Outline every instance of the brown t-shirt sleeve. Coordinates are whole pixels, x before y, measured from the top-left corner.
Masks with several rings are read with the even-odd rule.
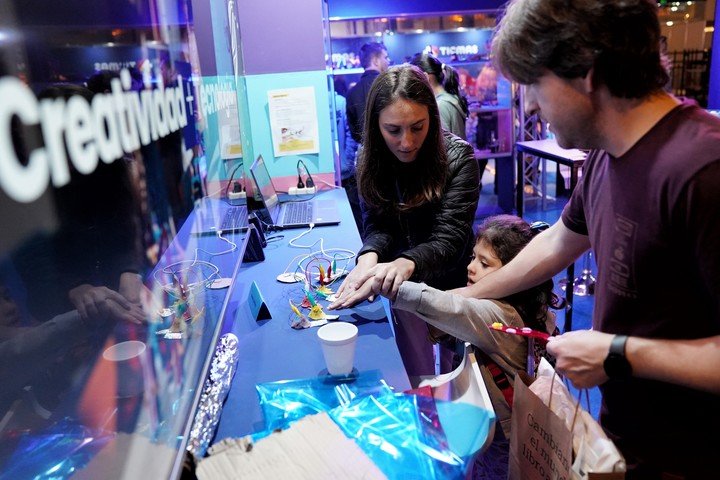
[[[706,287],[717,300],[716,310],[720,311],[720,247],[720,205],[720,192],[716,189],[720,182],[720,159],[699,171],[688,183],[686,187],[686,193],[677,204],[673,213],[678,225],[684,225],[683,233],[686,241],[692,250],[692,254]]]
[[[587,180],[592,173],[594,163],[600,152],[596,151],[592,151],[588,155],[587,159],[583,166],[583,175],[572,194],[570,199],[563,210],[561,217],[564,225],[573,232],[583,235],[588,235],[588,229],[584,210],[586,189],[585,186],[591,183]]]

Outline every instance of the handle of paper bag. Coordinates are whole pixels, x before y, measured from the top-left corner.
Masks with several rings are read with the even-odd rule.
[[[576,420],[578,416],[579,410],[580,412],[581,397],[584,392],[587,406],[587,410],[590,411],[590,404],[589,393],[588,389],[582,389],[578,391],[576,406],[570,431],[573,433]],[[586,429],[587,431],[587,425],[585,425]]]
[[[590,406],[589,393],[587,389],[580,389],[578,393],[576,405],[570,430],[572,432],[574,431],[574,427],[580,410],[581,398],[583,392],[585,395],[588,411],[590,410]],[[554,386],[555,379],[557,375],[557,371],[553,368],[553,375],[551,381],[550,392],[548,400],[548,408],[551,410],[552,401]],[[563,382],[567,383],[567,379],[563,377]]]
[[[556,370],[553,367],[553,375],[551,379],[551,383],[549,396],[548,401],[548,409],[552,410],[551,405],[552,407],[552,399],[553,395],[555,378],[556,378],[557,374]]]

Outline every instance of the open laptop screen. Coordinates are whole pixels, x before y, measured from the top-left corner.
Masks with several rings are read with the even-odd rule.
[[[262,155],[259,155],[253,164],[250,169],[255,182],[266,208],[273,219],[276,219],[276,211],[279,206],[279,201],[277,193],[272,183],[270,175],[264,162]]]

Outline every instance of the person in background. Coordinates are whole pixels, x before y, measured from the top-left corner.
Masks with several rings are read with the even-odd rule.
[[[347,96],[348,91],[348,87],[344,77],[342,76],[335,76],[333,81],[335,92],[344,98]]]
[[[494,111],[485,111],[479,110],[475,114],[474,128],[475,144],[479,150],[494,153],[499,150],[498,112]],[[481,69],[475,82],[475,86],[476,98],[480,105],[486,107],[488,106],[493,107],[498,105],[498,73],[491,63],[485,63]],[[482,173],[488,162],[487,158],[478,160]]]
[[[52,190],[51,195],[58,222],[57,227],[51,231],[39,230],[10,253],[11,260],[30,297],[26,302],[33,317],[46,320],[66,311],[77,309],[82,312],[112,298],[118,292],[135,306],[140,307],[145,289],[139,276],[144,264],[137,238],[138,215],[134,189],[130,179],[130,161],[121,158],[110,163],[100,162],[92,173],[83,173],[74,168],[70,168],[70,182]],[[89,103],[100,90],[95,91],[83,86],[63,83],[51,85],[39,93],[38,99],[61,99],[68,101],[77,95]],[[91,88],[109,83],[110,73],[101,72],[92,76]],[[18,145],[33,141],[33,137],[24,135],[18,130],[13,132]],[[23,147],[21,157],[26,157],[27,153]]]
[[[347,119],[347,128],[345,143],[345,164],[341,167],[342,186],[345,188],[352,211],[361,236],[364,236],[362,220],[357,188],[357,181],[355,177],[357,151],[362,142],[362,136],[364,117],[368,94],[373,83],[379,74],[386,71],[390,65],[387,50],[383,43],[371,42],[363,45],[360,50],[359,56],[361,65],[364,71],[359,81],[349,89],[346,97]]]
[[[407,64],[391,69],[377,77],[369,93],[363,136],[364,142],[358,163],[358,180],[365,231],[363,247],[358,253],[357,263],[336,293],[338,300],[330,305],[331,309],[349,307],[374,296],[376,292],[395,293],[404,280],[421,281],[440,289],[460,287],[466,283],[465,265],[473,246],[472,226],[479,197],[477,165],[470,144],[441,129],[440,116],[434,94],[424,73],[416,67]],[[435,374],[435,361],[426,323],[410,312],[394,310],[396,340],[408,374],[413,382],[418,376]],[[448,350],[443,356],[442,370],[449,371],[453,353]]]
[[[349,165],[346,154],[348,130],[346,112],[346,99],[343,93],[347,93],[344,89],[342,94],[341,90],[346,83],[341,78],[336,77],[335,82],[334,98],[335,111],[336,131],[338,142],[338,155],[340,176],[342,181],[347,171],[351,171],[354,177],[354,165]],[[342,82],[337,81],[342,80]]]
[[[475,83],[477,99],[483,105],[490,106],[494,106],[498,105],[498,94],[497,90],[498,82],[498,73],[494,66],[490,63],[486,63],[481,69],[478,75]]]
[[[660,31],[655,0],[566,1],[562,0],[511,0],[493,39],[493,57],[502,74],[525,87],[525,108],[529,116],[536,113],[550,123],[561,148],[590,148],[582,179],[557,223],[536,237],[508,264],[458,293],[479,298],[503,298],[551,278],[592,247],[598,264],[592,330],[572,331],[550,339],[546,350],[557,359],[556,369],[581,389],[599,385],[602,395],[600,422],[627,461],[627,480],[668,478],[705,479],[718,477],[715,456],[720,449],[720,437],[711,433],[720,429],[720,248],[720,120],[694,105],[681,102],[663,90],[668,78],[660,57]]]
[[[431,54],[423,53],[414,56],[409,63],[418,67],[426,74],[435,95],[440,113],[443,128],[465,140],[467,139],[466,128],[466,120],[469,113],[467,99],[459,92],[459,77],[452,67],[444,64]]]
[[[528,355],[532,355],[533,365],[538,365],[544,350],[538,341],[534,351],[528,351],[528,339],[494,330],[491,326],[495,323],[518,328],[527,327],[552,334],[556,332],[555,314],[547,308],[560,308],[559,298],[553,293],[553,281],[549,280],[539,285],[498,300],[467,298],[433,288],[421,283],[406,281],[401,284],[393,300],[395,309],[414,313],[433,327],[462,341],[473,343],[480,365],[480,369],[501,428],[496,431],[492,445],[476,461],[474,478],[498,479],[508,477],[509,439],[514,378],[517,372],[526,370]],[[467,284],[472,285],[509,262],[547,224],[540,222],[531,226],[521,218],[509,215],[499,215],[485,219],[478,229],[470,262],[467,266]]]

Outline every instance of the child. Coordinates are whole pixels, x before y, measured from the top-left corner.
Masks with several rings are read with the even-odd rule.
[[[555,316],[547,307],[559,308],[559,298],[552,292],[553,284],[550,280],[535,287],[499,300],[466,298],[413,282],[403,282],[394,301],[395,308],[413,312],[433,327],[474,345],[483,378],[490,394],[491,401],[502,431],[496,432],[494,446],[502,445],[500,449],[504,454],[504,459],[492,460],[491,456],[497,457],[498,451],[484,456],[498,467],[507,469],[507,441],[509,437],[512,396],[512,386],[516,371],[525,370],[528,356],[528,342],[526,338],[492,330],[491,325],[496,322],[513,327],[526,327],[550,333],[555,333]],[[471,259],[467,269],[469,286],[509,262],[535,235],[540,229],[532,227],[521,218],[509,215],[501,215],[487,218],[478,229]],[[543,353],[537,351],[532,354],[537,356]]]

